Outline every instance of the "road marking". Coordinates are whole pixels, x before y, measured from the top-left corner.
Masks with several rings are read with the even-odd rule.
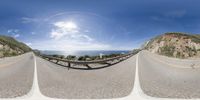
[[[36,56],[34,54],[32,55],[34,59],[34,74],[32,87],[30,91],[28,92],[30,93],[26,93],[28,94],[21,97],[17,97],[18,99],[22,99],[35,100],[50,100],[52,99],[44,96],[43,96],[41,92],[40,91],[38,83],[37,68]]]
[[[154,97],[146,95],[141,88],[139,78],[139,68],[138,70],[139,66],[139,59],[140,51],[136,56],[136,65],[135,74],[134,85],[133,90],[129,96],[122,98],[118,99],[121,100],[134,100],[132,99],[139,100],[200,100],[200,99],[183,99],[179,98],[181,99],[177,98],[166,98]]]
[[[38,83],[38,78],[37,74],[38,76],[37,72],[37,68],[36,57],[33,53],[34,59],[34,77],[33,86],[33,90],[34,90],[32,94],[33,94],[31,98],[31,99],[38,100],[36,99],[47,100],[45,99],[50,100],[50,98],[46,97],[43,95],[42,94],[40,91]]]
[[[134,85],[133,90],[129,96],[121,98],[113,99],[106,99],[109,100],[134,100],[132,99],[139,100],[200,100],[200,99],[176,99],[166,98],[162,98],[152,97],[145,94],[144,93],[141,88],[140,86],[139,75],[139,52],[136,56],[136,62],[135,77],[133,77],[134,79]],[[39,89],[37,73],[37,67],[36,63],[37,64],[35,55],[33,53],[34,59],[34,77],[33,84],[32,88],[29,93],[25,96],[20,97],[16,98],[9,98],[4,100],[26,100],[24,99],[33,100],[59,100],[61,99],[51,98],[47,97],[42,95]],[[79,100],[83,100],[81,99],[76,99]]]
[[[135,74],[134,85],[132,93],[129,95],[135,96],[133,97],[139,99],[137,100],[150,99],[156,99],[153,97],[151,97],[145,94],[141,88],[139,78],[139,57],[140,53],[139,52],[136,56],[136,61]]]

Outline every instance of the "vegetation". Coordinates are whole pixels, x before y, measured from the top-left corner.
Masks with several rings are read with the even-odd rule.
[[[66,56],[60,55],[49,55],[47,56],[59,58],[61,59],[72,60],[86,61],[97,60],[99,60],[109,58],[115,57],[120,55],[122,54],[111,54],[107,55],[103,55],[101,59],[100,56],[92,56],[86,55],[77,57],[72,55],[69,55],[65,57]]]
[[[71,60],[75,60],[76,58],[76,56],[70,55],[68,55],[65,59]]]
[[[143,48],[146,49],[151,48],[151,44],[156,40],[158,40],[158,43],[160,43],[162,39],[162,36],[160,35],[158,36],[154,37],[156,38],[149,39],[151,40],[147,43],[146,47]]]
[[[161,52],[161,54],[168,56],[171,56],[169,57],[173,56],[174,50],[175,52],[175,47],[174,46],[170,46],[166,45],[167,46],[164,46],[160,48]]]
[[[200,45],[200,34],[190,34],[178,32],[169,32],[162,35],[157,36],[154,38],[152,38],[144,48],[152,52],[167,56],[181,58],[186,58],[190,57],[199,56],[200,50],[198,49]],[[163,41],[162,43],[160,42]]]
[[[19,42],[13,38],[12,37],[0,35],[0,43],[4,45],[9,45],[10,47],[10,48],[14,49],[14,50],[18,48],[23,51],[26,52],[32,51],[30,50],[32,49],[25,44],[21,42]]]
[[[0,35],[0,45],[4,45],[2,46],[4,47],[0,48],[0,57],[11,56],[19,55],[20,54],[31,51],[31,48],[26,45],[23,43],[19,42],[13,38],[12,37]]]
[[[184,36],[185,38],[190,39],[194,42],[196,43],[200,43],[200,34],[195,34],[193,35],[179,32],[167,32],[169,33],[165,33],[165,35],[174,35],[178,37]]]
[[[46,56],[58,58],[62,59],[71,60],[86,61],[99,60],[111,58],[123,55],[125,54],[119,54],[121,53],[116,54],[116,53],[111,54],[103,55],[100,57],[99,55],[91,56],[87,55],[81,56],[67,55],[69,56],[59,55],[58,54],[50,55],[43,54],[38,50],[34,50],[34,51],[37,55]],[[140,51],[142,50],[140,49],[135,49],[131,51],[133,54],[136,54]]]

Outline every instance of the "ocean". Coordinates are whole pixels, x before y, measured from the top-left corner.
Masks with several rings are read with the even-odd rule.
[[[70,51],[55,51],[49,50],[45,50],[40,52],[43,54],[52,55],[56,54],[59,55],[69,56],[67,55],[82,56],[86,55],[93,56],[97,56],[101,54],[105,55],[114,54],[125,54],[131,51],[127,50],[84,50]]]

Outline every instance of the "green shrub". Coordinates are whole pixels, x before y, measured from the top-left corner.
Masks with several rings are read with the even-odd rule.
[[[171,56],[173,56],[174,50],[175,52],[175,47],[174,46],[170,46],[166,45],[167,46],[164,46],[160,48],[161,52],[162,55]]]
[[[69,55],[65,58],[68,60],[75,60],[76,56],[70,55]]]
[[[32,51],[30,50],[32,49],[25,44],[21,42],[19,42],[13,38],[12,37],[0,35],[0,43],[4,45],[9,45],[11,49],[12,48],[14,50],[16,50],[18,48],[23,51],[26,52]]]

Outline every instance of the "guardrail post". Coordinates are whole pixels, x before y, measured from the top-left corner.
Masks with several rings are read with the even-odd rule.
[[[60,61],[58,60],[55,62],[58,63]]]
[[[84,65],[87,67],[89,68],[87,69],[91,69],[93,67],[91,67],[87,64]]]
[[[68,71],[71,66],[71,63],[69,61],[68,64]]]

